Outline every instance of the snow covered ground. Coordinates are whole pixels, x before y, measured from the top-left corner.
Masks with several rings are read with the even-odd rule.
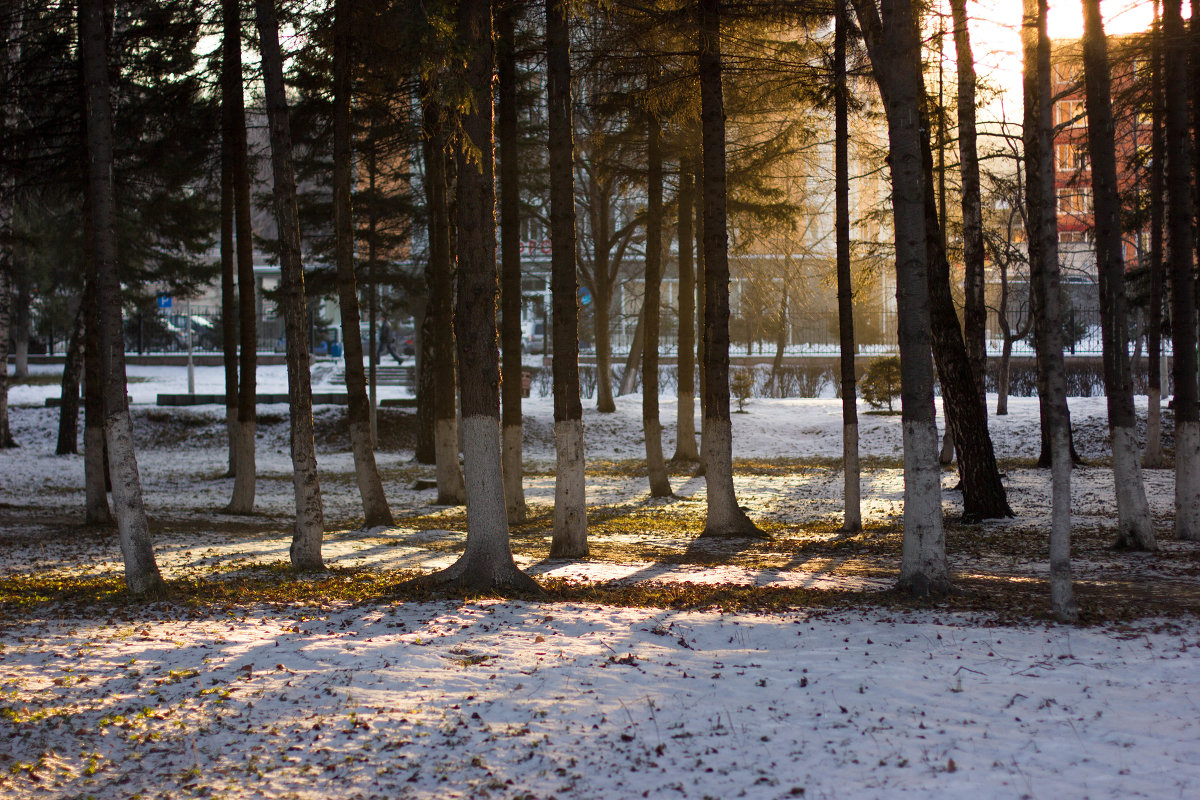
[[[1016,798],[1196,797],[1200,791],[1199,624],[1192,613],[1067,628],[981,611],[869,602],[750,614],[560,601],[229,602],[213,606],[19,603],[5,593],[0,610],[0,797],[216,797],[775,798],[981,797]],[[647,503],[645,480],[631,464],[642,455],[640,397],[628,396],[611,416],[586,411],[590,502],[596,510],[594,559],[575,563],[546,561],[545,526],[536,523],[513,535],[519,563],[540,578],[611,585],[669,583],[805,587],[830,592],[886,590],[896,565],[882,543],[895,533],[901,498],[899,418],[861,414],[863,454],[875,460],[863,480],[867,534],[849,551],[833,532],[841,507],[839,400],[753,400],[734,420],[739,498],[776,541],[744,550],[697,549],[692,537],[661,518],[702,519],[704,481],[674,475],[677,501]],[[258,517],[221,514],[232,487],[224,472],[223,408],[157,409],[153,397],[187,389],[183,368],[130,367],[140,461],[158,557],[168,578],[222,580],[262,573],[287,558],[292,500],[284,407],[264,407],[259,450]],[[14,387],[12,421],[21,450],[0,452],[0,587],[47,576],[104,580],[121,572],[114,535],[77,526],[83,499],[81,458],[53,456],[56,412],[42,407],[55,386]],[[317,416],[331,567],[374,571],[428,569],[450,562],[461,547],[461,510],[435,506],[411,481],[427,473],[403,447],[379,453],[397,527],[360,531],[350,457],[338,440],[342,409],[320,406]],[[1071,401],[1078,446],[1091,465],[1073,473],[1077,568],[1085,609],[1115,583],[1180,598],[1197,596],[1197,546],[1170,539],[1173,482],[1167,470],[1146,471],[1148,493],[1164,544],[1162,554],[1116,555],[1104,547],[1115,522],[1102,397]],[[1049,507],[1047,477],[1027,464],[1037,453],[1037,401],[1013,398],[1010,416],[990,419],[1016,518],[951,532],[951,563],[957,580],[1042,581],[1045,563],[1025,545],[1044,539]],[[553,498],[552,406],[547,398],[526,401],[527,498],[535,521],[547,517]],[[197,368],[197,391],[221,391],[220,369]],[[283,367],[260,370],[261,392],[285,389]],[[675,404],[664,396],[665,450],[673,451]],[[314,374],[316,391],[336,390],[323,364]],[[959,500],[946,473],[945,509],[952,516]],[[636,523],[613,528],[604,515]]]

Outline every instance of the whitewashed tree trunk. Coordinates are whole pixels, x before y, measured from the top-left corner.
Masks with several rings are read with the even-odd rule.
[[[902,419],[905,487],[904,532],[899,587],[916,595],[942,594],[949,590],[940,486],[941,475],[933,393],[932,335],[928,283],[930,270],[926,220],[926,192],[920,107],[923,91],[915,9],[909,0],[882,0],[882,15],[872,0],[853,0],[888,117],[897,275],[898,338],[901,357]]]
[[[556,463],[554,533],[550,558],[585,558],[589,553],[587,537],[584,432],[582,420],[570,419],[555,423]]]
[[[113,128],[103,0],[82,0],[80,7],[80,54],[83,69],[88,167],[92,219],[93,247],[97,268],[101,355],[105,366],[103,391],[104,427],[112,485],[113,507],[124,564],[126,585],[133,595],[159,595],[165,588],[155,560],[144,507],[127,396],[120,283],[117,272],[116,211],[113,181]]]
[[[566,0],[546,0],[547,101],[548,111],[551,238],[551,276],[554,353],[553,361],[555,438],[557,463],[554,520],[550,553],[551,558],[583,558],[589,554],[586,523],[585,466],[584,434],[579,386],[576,236],[576,213],[574,201],[574,153],[569,20],[569,6]]]
[[[240,0],[222,0],[223,46],[222,103],[227,104],[228,115],[224,120],[229,147],[228,154],[231,162],[238,293],[239,336],[237,422],[233,456],[234,487],[228,512],[247,515],[253,511],[256,491],[257,343],[256,282],[253,270],[252,214],[245,114],[242,79],[241,40],[242,28]]]
[[[1063,353],[1062,296],[1057,246],[1057,229],[1051,139],[1050,41],[1046,31],[1047,0],[1025,0],[1023,5],[1024,97],[1024,155],[1026,167],[1031,299],[1039,375],[1040,408],[1043,415],[1043,440],[1048,439],[1052,482],[1052,519],[1050,535],[1050,582],[1052,611],[1065,623],[1075,619],[1077,612],[1073,596],[1070,562],[1070,474],[1073,464]]]
[[[722,75],[720,0],[702,0],[700,12],[699,73],[701,98],[703,235],[705,298],[704,303],[704,399],[701,449],[707,489],[707,518],[702,537],[766,537],[739,506],[734,489],[732,469],[732,431],[729,386],[729,275],[727,221],[727,190],[725,124]]]
[[[282,305],[285,321],[291,431],[291,453],[296,512],[290,556],[293,567],[299,570],[322,570],[323,507],[315,454],[310,366],[307,344],[307,306],[305,298],[289,115],[283,77],[283,59],[278,40],[278,27],[273,0],[256,0],[256,18],[259,31],[270,138],[276,214],[279,229]]]
[[[462,0],[457,11],[458,31],[465,55],[464,85],[472,97],[472,108],[460,118],[465,140],[458,153],[457,225],[459,258],[457,296],[454,319],[458,354],[462,444],[466,495],[467,539],[463,555],[451,566],[423,580],[426,585],[462,591],[511,590],[540,593],[538,584],[518,569],[511,554],[502,469],[500,418],[500,376],[496,322],[497,291],[496,232],[491,87],[494,63],[491,10],[489,0]]]
[[[1171,296],[1176,454],[1175,461],[1175,536],[1182,540],[1200,540],[1200,412],[1197,395],[1196,313],[1195,280],[1192,267],[1195,241],[1193,231],[1193,160],[1189,141],[1187,51],[1180,43],[1185,39],[1179,0],[1165,0],[1163,7],[1164,41],[1174,45],[1165,49],[1165,114],[1168,254],[1171,267]]]
[[[1085,31],[1084,42],[1084,60],[1087,106],[1088,140],[1096,225],[1094,237],[1099,288],[1104,354],[1104,377],[1109,426],[1114,458],[1113,469],[1118,515],[1117,547],[1153,550],[1158,547],[1142,480],[1128,343],[1128,313],[1125,286],[1124,242],[1121,237],[1121,203],[1118,188],[1109,58],[1098,0],[1084,0]]]

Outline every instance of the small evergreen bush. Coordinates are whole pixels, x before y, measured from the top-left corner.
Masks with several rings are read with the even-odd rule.
[[[873,408],[881,409],[886,405],[888,413],[894,413],[893,400],[901,394],[901,379],[900,358],[896,356],[873,359],[859,383],[861,395]]]

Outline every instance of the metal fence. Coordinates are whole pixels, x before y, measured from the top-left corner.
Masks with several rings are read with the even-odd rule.
[[[189,327],[193,352],[220,354],[223,340],[220,308],[193,306],[189,313],[181,308],[128,314],[125,318],[126,352],[141,354],[180,353],[187,352]],[[840,353],[837,311],[822,311],[792,315],[783,349],[787,356],[832,355]],[[856,352],[864,355],[897,353],[897,313],[875,311],[855,314]],[[1064,327],[1066,351],[1069,355],[1098,356],[1103,352],[1099,312],[1096,308],[1068,308]],[[752,332],[735,317],[730,324],[732,355],[769,355],[775,353],[779,340],[776,332]],[[341,329],[313,313],[310,320],[309,343],[311,350],[322,354],[340,351]],[[260,316],[257,322],[258,352],[283,352],[285,348],[283,319],[275,316]],[[611,341],[613,358],[624,358],[634,344],[636,320],[619,319],[614,322]],[[996,313],[991,312],[987,324],[987,347],[989,355],[998,356],[1002,353],[1003,341]],[[678,350],[674,319],[664,319],[659,351],[670,356]],[[1013,356],[1033,356],[1032,331],[1011,344]],[[1131,351],[1144,353],[1146,345],[1144,326],[1133,324],[1130,331]],[[1027,323],[1023,311],[1010,314],[1012,332],[1022,331]],[[590,329],[581,331],[585,352],[595,346]],[[1163,341],[1164,353],[1170,355],[1170,341]],[[60,341],[54,349],[61,351],[64,344]]]

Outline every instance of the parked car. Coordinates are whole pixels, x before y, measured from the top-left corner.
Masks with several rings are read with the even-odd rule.
[[[538,320],[526,324],[522,339],[522,349],[524,353],[539,354],[546,354],[548,342],[546,322]]]

